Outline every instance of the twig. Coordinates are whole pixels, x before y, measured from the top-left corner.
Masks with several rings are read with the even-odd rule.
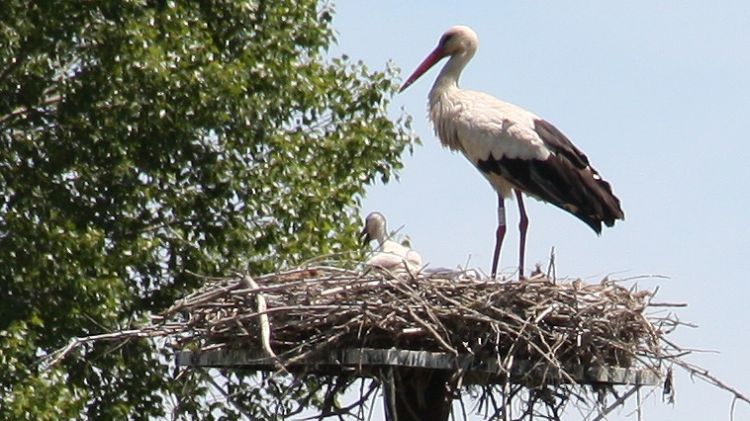
[[[607,407],[601,410],[599,415],[591,421],[600,421],[606,419],[606,415],[607,415],[613,410],[624,403],[629,397],[639,390],[640,386],[635,386],[630,389],[624,394],[618,398],[611,404]]]
[[[670,360],[671,363],[681,367],[687,371],[693,376],[700,378],[710,384],[721,389],[731,393],[735,399],[743,401],[750,404],[750,399],[740,391],[726,384],[711,374],[710,374],[708,370],[679,359]]]

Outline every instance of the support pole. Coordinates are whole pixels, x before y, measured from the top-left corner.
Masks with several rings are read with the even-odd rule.
[[[427,369],[396,367],[391,367],[385,371],[385,375],[380,377],[385,386],[384,395],[385,421],[447,421],[450,415],[452,400],[449,387],[450,376],[448,371]]]

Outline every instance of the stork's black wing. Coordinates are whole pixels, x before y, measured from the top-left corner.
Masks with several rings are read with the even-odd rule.
[[[551,153],[546,160],[534,159],[507,158],[482,160],[477,163],[481,171],[496,173],[506,179],[517,189],[569,212],[583,221],[598,233],[601,233],[601,222],[611,227],[617,219],[624,219],[624,214],[621,208],[619,199],[613,194],[610,184],[601,178],[597,172],[590,165],[587,157],[577,148],[553,125],[543,120],[535,120],[535,130]]]

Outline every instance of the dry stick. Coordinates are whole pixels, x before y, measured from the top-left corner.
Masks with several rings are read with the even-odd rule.
[[[161,314],[173,314],[180,310],[192,307],[197,307],[206,302],[208,302],[226,294],[226,293],[232,289],[225,287],[218,287],[214,290],[202,291],[198,294],[189,296],[180,300]]]
[[[714,385],[714,386],[729,392],[733,394],[735,399],[738,399],[750,404],[750,398],[749,398],[736,389],[727,385],[712,375],[707,370],[700,367],[678,359],[670,360],[671,362],[681,367],[687,371],[693,376],[699,377],[710,384]]]
[[[264,296],[260,292],[256,296],[258,318],[261,331],[261,343],[262,347],[269,357],[271,357],[278,366],[281,371],[286,372],[287,371],[282,362],[270,346],[270,325],[267,313],[267,304]],[[248,275],[243,275],[240,282],[243,286],[253,288],[259,288],[258,284]]]
[[[498,418],[498,414],[502,413],[503,408],[499,405],[495,398],[493,392],[492,394],[493,385],[490,385],[488,395],[489,399],[492,404],[494,410],[493,414],[489,416],[485,416],[485,418],[490,419],[494,419]],[[487,409],[489,410],[489,405],[487,405]]]
[[[463,398],[462,396],[459,396],[459,402],[463,418],[464,421],[466,421],[468,418],[466,409]],[[451,410],[451,415],[453,415],[453,413]]]
[[[636,393],[637,405],[636,403],[637,415],[638,421],[643,421],[642,418],[642,404],[640,388],[639,387]]]
[[[547,272],[547,278],[551,280],[553,284],[555,284],[557,279],[556,275],[555,254],[555,249],[556,248],[552,247],[550,253],[550,259]]]
[[[442,328],[443,332],[447,335],[450,335],[445,327],[430,309],[431,306],[421,297],[408,285],[404,283],[399,285],[402,286],[408,291],[408,295],[412,297],[414,300],[419,302],[426,313],[435,324]],[[453,347],[449,346],[447,348],[452,352],[457,355],[457,351]],[[434,333],[437,334],[437,332]]]
[[[280,278],[301,273],[304,273],[312,271],[329,272],[333,272],[341,274],[343,273],[346,274],[359,275],[358,273],[347,269],[338,268],[330,266],[319,266],[314,266],[298,268],[293,269],[285,271],[280,271],[256,277],[261,281],[266,281],[267,279]]]
[[[527,341],[527,344],[537,351],[541,357],[545,359],[548,363],[557,368],[561,376],[568,381],[572,383],[575,383],[574,379],[564,370],[560,364],[559,360],[553,355],[551,355],[540,348],[537,344],[532,341]],[[517,333],[516,331],[512,333]]]
[[[458,352],[455,348],[450,345],[440,336],[438,332],[433,329],[430,325],[417,316],[411,308],[407,307],[408,312],[414,321],[431,333],[434,338],[447,350],[456,356],[458,356]]]
[[[358,284],[354,284],[348,283],[347,285],[331,288],[320,292],[319,295],[323,297],[340,293],[341,292],[348,292],[365,291],[373,286],[377,286],[381,284],[381,280],[375,280]]]
[[[85,344],[100,341],[108,341],[125,340],[135,338],[150,338],[170,335],[184,331],[180,328],[167,329],[167,328],[160,329],[151,327],[145,327],[147,328],[124,330],[110,333],[80,337],[76,337],[70,340],[68,344],[63,348],[53,352],[46,356],[41,358],[42,371],[46,371],[56,365],[74,350]]]
[[[372,402],[369,409],[368,414],[367,420],[369,421],[372,420],[372,416],[374,411],[375,404],[375,400],[377,397],[377,393],[380,389],[381,387],[381,383],[380,381],[375,379],[370,379],[371,383],[375,383],[376,385],[375,391],[372,398]],[[385,389],[384,391],[384,395],[386,393]],[[383,388],[386,389],[388,388]]]
[[[299,421],[303,421],[317,419],[319,420],[325,418],[333,416],[337,416],[341,419],[345,415],[353,415],[352,410],[359,407],[360,411],[362,407],[379,386],[372,383],[371,384],[367,392],[363,394],[364,387],[360,387],[360,396],[358,400],[341,408],[323,411],[320,414],[305,418],[298,419]],[[355,415],[359,419],[363,419],[359,415]],[[364,378],[362,380],[364,383]]]
[[[503,384],[503,421],[507,421],[512,418],[512,414],[509,413],[511,406],[510,400],[511,400],[510,392],[511,370],[512,370],[513,356],[510,352],[507,357],[505,362],[503,363],[503,367],[506,371],[506,375]]]
[[[687,307],[688,305],[689,304],[683,303],[650,303],[649,302],[648,307]]]
[[[606,419],[606,415],[607,415],[617,407],[622,404],[631,396],[640,389],[640,385],[636,385],[627,392],[621,396],[614,402],[606,408],[604,408],[596,418],[591,421],[600,421]]]
[[[250,288],[236,289],[232,291],[233,294],[244,295],[261,292],[272,292],[282,290],[280,291],[288,290],[294,287],[307,284],[312,284],[316,283],[315,280],[308,279],[299,281],[285,282],[280,284],[274,285],[270,285],[257,288]]]
[[[207,371],[201,370],[199,371],[203,377],[207,379],[214,387],[217,390],[241,413],[248,419],[252,419],[251,415],[246,411],[240,403],[236,401],[232,395],[231,395],[219,385],[211,375]]]
[[[330,335],[325,339],[317,343],[317,349],[313,348],[296,356],[290,358],[286,361],[287,365],[292,365],[307,358],[313,354],[320,349],[324,348],[329,345],[337,341],[340,337],[344,336],[347,332],[345,330],[334,335]],[[310,340],[311,343],[315,344],[315,340]]]

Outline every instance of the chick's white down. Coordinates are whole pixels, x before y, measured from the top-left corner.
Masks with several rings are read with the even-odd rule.
[[[414,273],[419,271],[422,267],[422,259],[418,252],[397,242],[390,239],[387,232],[386,220],[383,214],[379,212],[372,212],[367,216],[362,234],[367,242],[374,240],[378,241],[378,246],[373,254],[366,262],[368,266],[378,267],[389,270],[407,270]]]

